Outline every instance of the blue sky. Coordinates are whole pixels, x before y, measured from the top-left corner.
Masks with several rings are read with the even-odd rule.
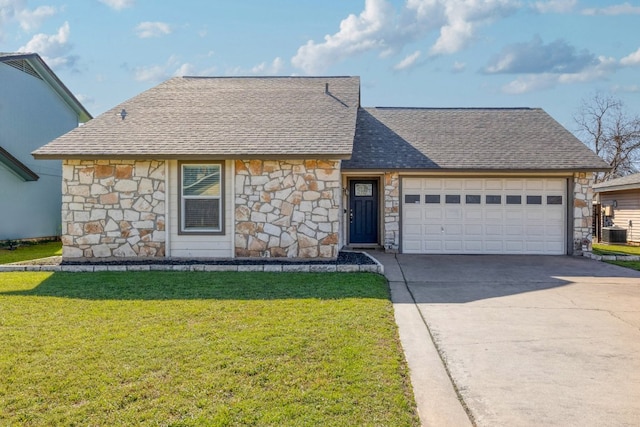
[[[0,52],[38,52],[94,116],[175,75],[360,75],[363,106],[476,107],[542,107],[570,130],[577,128],[573,121],[582,100],[592,97],[596,91],[610,93],[624,101],[630,113],[640,115],[640,1],[542,0],[232,0],[191,0],[171,1],[131,0],[78,0],[60,1],[0,0]]]

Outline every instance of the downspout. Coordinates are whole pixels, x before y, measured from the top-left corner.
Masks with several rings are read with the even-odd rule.
[[[235,160],[230,160],[231,167],[229,168],[231,172],[231,186],[231,201],[233,201],[233,204],[229,210],[230,212],[230,224],[226,225],[226,227],[230,227],[231,241],[230,258],[235,258],[235,229],[236,225],[235,210],[235,205],[236,191],[235,184],[236,186],[235,165]]]
[[[169,164],[170,160],[165,160],[165,225],[165,258],[171,258],[171,229],[170,218],[169,214],[170,210],[169,204],[171,199],[170,194],[170,168]]]

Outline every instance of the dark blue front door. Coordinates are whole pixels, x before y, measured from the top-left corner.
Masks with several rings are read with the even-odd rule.
[[[349,197],[350,201],[349,222],[350,220],[350,234],[349,243],[369,243],[373,244],[378,243],[378,180],[351,180]]]

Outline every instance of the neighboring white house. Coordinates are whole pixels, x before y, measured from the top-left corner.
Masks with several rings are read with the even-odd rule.
[[[88,112],[38,55],[34,53],[0,53],[0,241],[59,236],[61,232],[61,162],[57,160],[34,160],[30,153],[45,143],[69,131],[92,118]]]

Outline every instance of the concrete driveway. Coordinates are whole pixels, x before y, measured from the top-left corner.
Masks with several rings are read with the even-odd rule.
[[[580,426],[628,426],[640,424],[640,272],[582,258],[555,256],[450,256],[396,255],[396,265],[386,253],[381,259],[389,276],[401,273],[412,300],[395,297],[394,305],[415,303],[426,325],[461,399],[472,419],[479,426],[531,426],[535,425]],[[420,367],[410,365],[415,388],[414,371]]]

